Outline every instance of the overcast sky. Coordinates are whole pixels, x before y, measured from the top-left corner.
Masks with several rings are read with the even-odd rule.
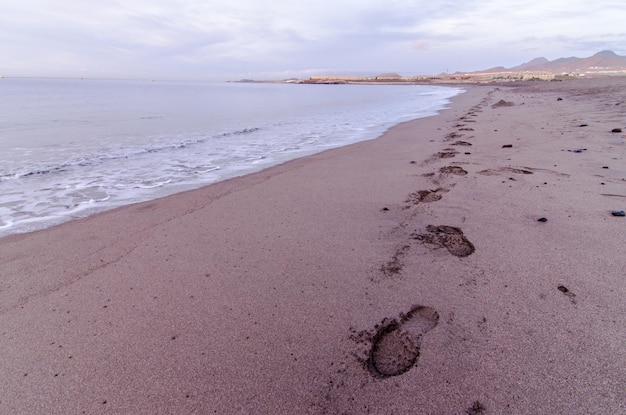
[[[586,57],[606,49],[626,55],[626,7],[621,0],[317,0],[0,0],[0,75],[200,80],[215,80],[249,78],[276,79],[324,74],[353,73],[374,75],[391,71],[406,75],[478,70],[500,65],[511,67],[541,56],[551,59],[571,56]]]

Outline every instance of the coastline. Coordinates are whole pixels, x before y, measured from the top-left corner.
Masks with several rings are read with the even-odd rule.
[[[623,80],[577,80],[568,82],[497,86],[470,86],[438,115],[400,124],[378,139],[337,148],[195,190],[116,209],[38,232],[0,238],[2,355],[0,412],[13,413],[306,413],[527,413],[618,413],[626,408],[621,388],[626,382],[626,360],[624,323],[626,287],[622,277],[624,220],[609,213],[626,207],[623,135],[610,132],[623,124]],[[393,318],[420,353],[401,374],[388,376],[383,368],[390,360],[402,366],[408,357],[384,355],[397,349],[377,328],[389,326]]]

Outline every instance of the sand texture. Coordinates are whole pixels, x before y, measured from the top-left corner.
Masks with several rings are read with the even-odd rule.
[[[610,212],[626,209],[626,135],[612,129],[626,129],[626,79],[581,80],[468,87],[441,115],[400,124],[382,137],[294,161],[257,173],[150,202],[132,205],[42,231],[3,238],[0,242],[0,414],[626,414],[626,219]]]

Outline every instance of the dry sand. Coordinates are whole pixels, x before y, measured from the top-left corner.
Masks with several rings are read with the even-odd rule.
[[[167,198],[125,207],[36,233],[3,238],[0,247],[0,414],[626,414],[626,218],[611,216],[611,210],[626,210],[626,135],[610,131],[626,127],[626,83],[623,78],[471,87],[440,115],[401,124],[380,138],[293,161],[255,174]]]

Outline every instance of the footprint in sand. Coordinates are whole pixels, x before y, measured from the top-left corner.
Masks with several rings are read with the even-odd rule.
[[[458,166],[446,166],[439,169],[439,172],[442,174],[465,175],[469,174],[468,173],[468,172],[462,168]]]
[[[575,300],[576,295],[563,285],[560,285],[556,288],[565,295],[570,298],[570,301],[574,304],[576,304],[576,298]]]
[[[437,248],[445,247],[451,254],[460,257],[465,257],[470,255],[475,252],[475,246],[464,236],[463,232],[460,228],[443,225],[436,226],[434,225],[430,225],[426,227],[427,233],[414,233],[411,235],[413,239],[420,241],[426,244],[433,245]]]
[[[497,104],[492,105],[492,108],[507,107],[514,106],[515,104],[514,102],[506,101],[501,99],[501,100],[496,103]]]
[[[523,174],[528,175],[533,174],[533,172],[527,169],[521,169],[509,167],[500,167],[502,168],[494,169],[490,169],[479,171],[478,174],[490,176],[497,175],[502,172],[507,173]]]
[[[411,203],[416,205],[422,202],[427,203],[434,202],[442,199],[442,193],[447,193],[449,190],[442,188],[438,188],[434,190],[422,190],[411,193],[405,202],[406,203]]]
[[[454,150],[448,150],[446,151],[439,152],[434,156],[437,158],[453,158],[458,152]]]
[[[422,337],[438,324],[439,316],[435,310],[427,306],[416,305],[412,307],[407,314],[401,314],[399,319],[384,320],[374,336],[367,363],[370,373],[377,378],[386,378],[400,375],[411,369],[416,363],[419,357]]]
[[[455,133],[457,132],[453,132],[448,134],[445,136],[445,141],[449,141],[453,139],[459,138],[463,136],[463,134]]]

